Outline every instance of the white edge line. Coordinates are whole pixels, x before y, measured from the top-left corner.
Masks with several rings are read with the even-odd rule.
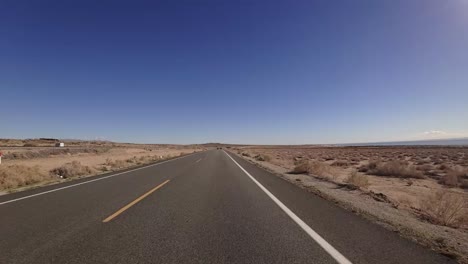
[[[26,196],[2,202],[0,202],[0,205],[2,205],[30,198],[37,196],[54,192],[70,188],[89,183],[102,180],[113,177],[128,173],[155,166],[172,161],[173,161],[193,155],[197,153],[199,152],[197,152],[181,157],[179,157],[154,164],[134,169],[127,171],[114,174],[106,176],[100,178],[87,181],[62,187],[55,189]]]
[[[340,264],[353,264],[332,246],[295,214],[278,199],[262,185],[248,172],[231,157],[228,153],[223,150],[228,157],[255,183],[288,215],[291,219],[295,222],[316,242],[330,255]]]
[[[196,163],[200,162],[202,159],[201,157],[200,159],[195,162]]]

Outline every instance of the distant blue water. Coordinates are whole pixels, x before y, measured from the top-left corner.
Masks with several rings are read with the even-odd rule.
[[[339,144],[336,145],[340,146],[394,146],[403,145],[407,146],[416,145],[420,146],[423,145],[429,145],[446,146],[444,145],[453,146],[468,146],[468,138],[459,138],[455,139],[443,139],[429,140],[407,141],[382,142],[364,143],[359,143]]]

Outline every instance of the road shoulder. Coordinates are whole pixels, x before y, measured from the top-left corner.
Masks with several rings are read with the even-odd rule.
[[[270,163],[256,160],[252,158],[243,156],[233,152],[228,152],[231,154],[273,174],[301,188],[317,195],[337,205],[387,229],[398,234],[403,237],[446,256],[456,259],[461,263],[468,263],[467,255],[468,253],[468,234],[465,232],[460,232],[451,228],[436,226],[419,220],[408,212],[396,209],[391,204],[380,200],[376,197],[366,194],[358,190],[351,190],[330,182],[318,179],[308,175],[288,174],[285,169]]]

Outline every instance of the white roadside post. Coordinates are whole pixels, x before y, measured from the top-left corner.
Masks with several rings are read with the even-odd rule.
[[[0,164],[1,166],[1,162],[3,153],[1,151],[0,153]]]

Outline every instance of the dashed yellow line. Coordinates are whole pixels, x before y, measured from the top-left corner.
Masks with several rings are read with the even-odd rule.
[[[108,217],[101,222],[105,223],[111,221],[111,220],[119,215],[137,203],[142,200],[149,195],[163,186],[169,182],[171,180],[166,180],[166,181],[157,186],[141,196],[136,199],[122,208],[117,211],[113,214]]]

